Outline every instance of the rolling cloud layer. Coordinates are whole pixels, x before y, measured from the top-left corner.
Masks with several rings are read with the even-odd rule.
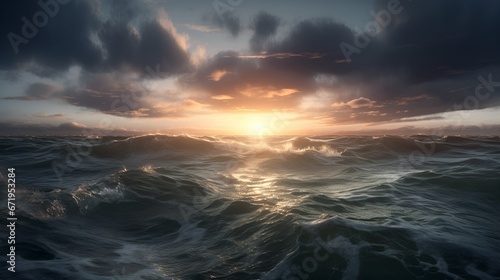
[[[256,10],[253,17],[245,24],[236,11],[227,11],[219,15],[215,14],[206,22],[229,33],[229,38],[241,36],[242,31],[252,32],[246,50],[226,50],[200,61],[196,61],[188,36],[179,33],[166,12],[149,9],[140,0],[120,1],[43,0],[38,1],[12,1],[3,4],[0,31],[4,36],[0,44],[0,70],[4,73],[29,72],[48,79],[63,77],[72,66],[81,68],[77,84],[37,82],[28,86],[24,96],[3,95],[3,100],[58,100],[71,105],[122,117],[177,117],[204,110],[224,112],[263,111],[277,109],[300,112],[307,116],[320,116],[326,124],[403,121],[409,118],[461,109],[480,109],[499,105],[500,57],[500,1],[438,0],[434,1],[376,0],[365,26],[349,27],[333,18],[311,18],[289,23],[276,15]],[[177,89],[154,89],[144,84],[171,78],[176,82]]]

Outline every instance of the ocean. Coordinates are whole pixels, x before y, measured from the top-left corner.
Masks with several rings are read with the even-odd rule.
[[[1,279],[337,279],[500,279],[500,137],[424,136],[349,136],[200,137],[184,135],[146,135],[129,137],[0,137],[1,220],[16,228],[2,226],[0,240],[2,260]],[[13,231],[15,236],[14,256],[8,241]],[[13,255],[16,272],[8,270]]]

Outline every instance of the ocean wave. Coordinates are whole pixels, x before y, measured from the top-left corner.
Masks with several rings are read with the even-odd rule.
[[[146,135],[134,137],[70,137],[0,138],[0,184],[7,185],[6,168],[16,167],[16,213],[19,225],[18,236],[19,275],[27,279],[115,279],[120,278],[171,279],[495,279],[500,277],[495,261],[499,257],[500,245],[498,221],[500,196],[498,187],[500,164],[500,137],[381,136],[235,137],[202,137],[183,135]],[[7,206],[7,190],[3,188],[0,202]],[[7,213],[2,210],[0,218],[7,219]],[[7,250],[5,243],[0,249]]]

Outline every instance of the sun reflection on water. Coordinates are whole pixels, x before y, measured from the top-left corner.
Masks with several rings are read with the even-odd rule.
[[[295,198],[290,196],[290,190],[282,186],[279,186],[275,183],[283,176],[279,174],[263,174],[255,169],[242,169],[231,174],[236,179],[238,183],[234,184],[236,193],[235,195],[254,204],[259,204],[267,210],[284,214],[300,203],[300,198]]]

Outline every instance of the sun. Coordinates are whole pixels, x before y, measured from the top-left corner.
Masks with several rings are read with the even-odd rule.
[[[251,135],[257,136],[261,136],[264,132],[266,128],[265,124],[263,122],[257,121],[258,122],[253,122],[251,125]]]
[[[229,132],[225,134],[238,135],[255,136],[260,138],[284,134],[293,129],[296,124],[287,120],[291,119],[292,115],[279,112],[254,112],[250,113],[246,112],[244,113],[230,113],[214,116],[213,121],[217,126],[217,129],[228,131]]]

